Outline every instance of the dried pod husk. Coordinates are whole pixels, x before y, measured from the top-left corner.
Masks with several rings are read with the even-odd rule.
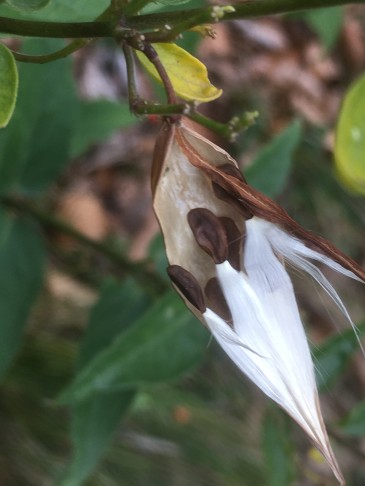
[[[232,208],[230,204],[217,198],[214,193],[210,177],[194,165],[191,160],[196,152],[207,158],[216,167],[227,164],[231,165],[237,169],[237,164],[226,152],[184,126],[176,126],[165,122],[161,130],[154,153],[152,170],[154,207],[164,238],[168,260],[173,265],[180,265],[193,274],[203,289],[209,279],[215,276],[214,262],[198,245],[188,223],[188,215],[191,210],[198,208],[208,209],[218,217],[228,217],[232,219],[240,232],[244,234],[244,221],[240,213]],[[191,146],[191,154],[181,147],[181,137],[186,138]]]
[[[196,133],[184,124],[178,126],[165,122],[157,141],[153,164],[153,183],[154,207],[164,237],[173,285],[189,307],[210,330],[221,346],[241,370],[298,423],[325,457],[340,485],[345,482],[330,445],[320,409],[311,354],[300,317],[292,284],[285,267],[286,261],[318,282],[330,296],[348,321],[353,325],[345,307],[335,290],[315,263],[321,263],[349,277],[365,281],[365,270],[327,241],[302,228],[276,203],[247,184],[236,163],[225,151]]]
[[[212,164],[210,160],[195,151],[190,139],[181,132],[179,134],[180,145],[183,151],[187,154],[194,154],[190,158],[191,164],[202,171],[234,200],[236,205],[238,204],[242,206],[242,211],[278,225],[300,240],[308,247],[326,256],[356,275],[361,281],[365,282],[365,270],[352,259],[342,252],[330,242],[324,238],[309,231],[300,226],[296,221],[291,218],[285,210],[274,201],[249,185],[244,180],[240,180],[236,175],[223,166]]]

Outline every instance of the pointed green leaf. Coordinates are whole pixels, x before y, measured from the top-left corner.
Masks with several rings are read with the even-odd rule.
[[[72,406],[72,439],[74,447],[71,465],[62,486],[75,486],[82,483],[96,466],[101,456],[104,452],[123,415],[128,409],[135,395],[135,389],[96,394]],[[132,281],[126,281],[123,285],[111,279],[104,285],[99,300],[92,310],[86,332],[80,350],[79,365],[82,370],[98,353],[109,346],[115,337],[130,326],[147,308],[149,300],[136,284]]]
[[[342,7],[331,7],[333,8],[314,9],[304,13],[304,17],[313,29],[318,35],[326,49],[331,49],[338,38],[343,22],[344,11]]]
[[[338,335],[336,335],[326,340],[321,346],[317,347],[312,350],[317,377],[317,381],[318,387],[322,390],[326,389],[332,386],[345,369],[354,353],[359,349],[359,343],[357,337],[352,328],[351,328]],[[365,335],[365,322],[357,326],[357,332],[359,336]]]
[[[92,21],[108,7],[110,0],[71,0],[73,1],[58,0],[46,1],[48,2],[40,9],[25,9],[17,8],[6,3],[0,4],[0,16],[17,18],[20,19],[52,21],[67,21],[71,22],[80,21]],[[47,0],[29,0],[30,5],[35,5]],[[24,5],[28,0],[11,0],[12,3],[17,2]]]
[[[175,91],[178,96],[186,100],[205,102],[211,101],[221,96],[222,90],[218,89],[211,84],[209,80],[206,66],[185,50],[175,44],[163,43],[157,43],[153,45],[169,77]],[[146,69],[156,80],[161,81],[159,74],[154,66],[141,52],[137,52],[138,58]]]
[[[60,398],[64,402],[81,400],[96,392],[126,389],[135,386],[140,386],[175,379],[195,366],[201,361],[208,339],[206,332],[200,324],[193,318],[179,298],[174,293],[168,293],[143,315],[132,328],[121,334],[108,348],[97,355],[76,377],[74,381]]]
[[[15,60],[9,49],[4,45],[0,43],[0,128],[6,127],[13,113],[15,106],[17,96],[18,84],[18,73]]]
[[[349,414],[340,424],[342,432],[352,436],[365,436],[365,402],[363,401],[353,408]]]
[[[27,11],[32,10],[38,10],[43,8],[51,1],[49,0],[6,0],[9,5],[18,9],[21,10]]]
[[[335,158],[336,168],[339,176],[343,183],[353,191],[365,195],[365,75],[362,75],[349,89],[344,99],[339,117],[336,131]]]
[[[127,330],[147,309],[150,304],[150,300],[147,296],[133,280],[127,280],[122,284],[112,279],[104,284],[98,301],[91,311],[90,317],[80,349],[79,363],[79,367],[82,368],[88,364],[100,351],[108,347],[117,336],[122,332]]]
[[[78,115],[76,120],[75,129],[72,136],[71,147],[71,155],[74,157],[80,155],[94,143],[98,142],[111,135],[117,130],[131,126],[137,122],[137,118],[131,114],[128,105],[105,100],[100,100],[96,101],[80,102]]]
[[[297,119],[271,141],[259,154],[250,167],[245,170],[245,175],[249,183],[256,188],[270,197],[277,197],[283,190],[288,178],[293,160],[293,155],[295,150],[299,143],[301,135],[301,124]]]
[[[0,357],[0,376],[6,371],[20,347],[29,312],[41,287],[44,265],[45,251],[43,243],[35,228],[23,221],[2,213],[0,220],[1,226],[6,228],[4,233],[1,233],[0,250]]]
[[[292,486],[295,475],[294,464],[294,453],[292,443],[289,437],[288,418],[278,411],[270,411],[264,419],[262,429],[262,444],[267,479],[266,486]]]
[[[20,65],[20,83],[17,104],[12,120],[8,127],[0,133],[0,190],[16,190],[31,193],[37,193],[47,188],[57,177],[69,159],[70,144],[77,106],[71,68],[71,59],[67,58],[43,65],[25,64]],[[45,40],[37,39],[24,42],[22,47],[29,54],[56,50],[64,45],[63,41]]]
[[[73,406],[72,433],[72,438],[74,446],[72,463],[66,477],[62,482],[62,486],[74,486],[81,485],[96,467],[99,460],[109,443],[123,415],[127,411],[131,404],[136,392],[132,389],[120,391],[104,393],[82,401]]]

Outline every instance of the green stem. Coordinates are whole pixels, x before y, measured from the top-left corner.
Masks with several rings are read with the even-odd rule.
[[[28,63],[33,63],[42,64],[60,59],[66,57],[77,50],[85,46],[93,41],[93,39],[78,39],[69,43],[68,45],[61,49],[52,53],[44,55],[29,55],[12,50],[12,53],[17,61]]]
[[[17,61],[28,63],[34,63],[41,64],[64,58],[95,40],[91,38],[88,39],[82,38],[73,41],[63,48],[50,54],[42,55],[28,55],[20,52],[12,51],[13,54]],[[112,2],[94,21],[110,21],[114,20],[115,24],[116,24],[121,14],[119,5]]]
[[[189,102],[172,104],[159,104],[143,100],[137,95],[130,98],[130,103],[131,111],[137,115],[151,115],[166,116],[181,115],[186,117],[209,129],[218,135],[231,141],[235,139],[239,133],[248,128],[254,123],[258,113],[256,112],[246,112],[240,117],[235,117],[227,123],[221,123],[205,116],[195,110],[194,104]]]
[[[12,18],[0,17],[0,32],[4,34],[48,38],[91,38],[112,37],[116,36],[115,27],[115,20],[87,22],[53,22],[13,19]],[[310,9],[357,3],[363,3],[364,0],[247,0],[243,3],[233,4],[235,11],[224,15],[224,20],[242,19],[267,15],[271,15]],[[138,15],[127,17],[124,25],[127,25],[126,36],[129,29],[136,29],[140,31],[150,31],[156,29],[163,29],[168,24],[173,30],[183,23],[185,29],[206,23],[211,23],[215,21],[212,15],[212,7],[203,8],[145,15]],[[118,37],[124,36],[119,28]],[[169,36],[168,32],[164,33]]]
[[[346,0],[247,0],[237,4],[232,2],[235,11],[230,13],[225,14],[223,20],[230,20],[279,14],[311,9],[329,7],[354,3],[363,3],[364,0],[354,0],[350,1]],[[135,16],[127,18],[126,23],[129,27],[142,31],[157,29],[162,29],[164,25],[169,25],[173,29],[179,25],[183,19],[192,19],[185,22],[185,28],[191,28],[202,24],[215,22],[212,16],[212,7],[203,8]]]
[[[138,97],[133,100],[131,109],[134,114],[141,115],[156,115],[160,116],[179,115],[183,115],[190,110],[190,105],[186,103],[168,104],[160,104],[152,102],[149,102]]]
[[[160,294],[168,288],[166,282],[157,274],[153,270],[148,268],[149,262],[132,262],[126,257],[118,251],[106,244],[89,238],[79,231],[62,220],[41,209],[35,204],[28,200],[13,196],[3,196],[0,201],[8,208],[16,211],[23,215],[28,216],[35,220],[45,228],[54,230],[64,234],[72,238],[83,246],[93,250],[108,258],[124,272],[132,276],[148,291],[156,295]]]
[[[136,84],[135,73],[135,66],[133,49],[125,42],[122,42],[122,46],[126,64],[128,85],[128,89],[129,107],[132,112],[138,114],[144,114],[142,113],[138,113],[134,108],[142,102],[139,96]]]
[[[147,42],[167,42],[175,40],[180,34],[187,31],[195,26],[204,24],[208,22],[210,23],[218,21],[218,17],[219,19],[225,18],[226,14],[221,14],[220,16],[214,17],[215,7],[210,7],[209,9],[205,9],[202,11],[198,11],[194,14],[188,15],[183,20],[172,26],[168,23],[162,24],[159,30],[150,33],[146,33],[145,37]],[[206,19],[210,19],[207,21]]]
[[[0,33],[7,34],[33,37],[50,38],[89,38],[114,37],[115,31],[115,22],[111,21],[81,22],[49,22],[25,20],[14,19],[10,18],[0,17]]]
[[[145,54],[149,61],[153,64],[159,75],[163,84],[167,98],[168,104],[176,104],[176,95],[172,84],[168,74],[157,53],[152,44],[144,43],[142,52]]]

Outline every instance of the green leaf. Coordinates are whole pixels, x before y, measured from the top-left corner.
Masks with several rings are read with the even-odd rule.
[[[293,159],[293,155],[299,143],[301,135],[301,124],[297,119],[272,140],[268,145],[263,148],[250,167],[245,171],[245,175],[249,183],[257,189],[270,197],[276,197],[282,192],[288,179]]]
[[[80,348],[79,367],[82,368],[94,358],[99,351],[108,347],[117,336],[128,328],[138,318],[147,310],[150,300],[132,280],[127,280],[123,284],[111,279],[104,284],[99,300],[92,310],[85,334]]]
[[[68,486],[80,484],[91,473],[107,446],[123,415],[128,409],[135,395],[135,390],[131,389],[97,394],[73,405],[72,410],[72,439],[74,447],[72,462],[63,484]],[[92,310],[86,332],[80,349],[79,366],[82,369],[101,351],[109,346],[117,335],[131,325],[147,308],[149,301],[147,297],[133,281],[126,281],[123,285],[111,279],[103,287],[99,300]]]
[[[16,219],[1,212],[0,224],[5,225],[6,231],[1,233],[0,256],[0,375],[4,374],[11,363],[21,344],[23,331],[26,324],[29,312],[41,287],[44,265],[45,251],[43,243],[36,230],[23,220]]]
[[[18,87],[18,73],[14,57],[9,49],[4,45],[0,43],[0,128],[5,127],[9,122],[14,110],[16,102]]]
[[[153,262],[155,271],[157,272],[162,279],[166,280],[167,283],[169,283],[169,278],[166,269],[168,267],[169,263],[167,258],[166,251],[162,234],[158,233],[154,239],[152,240],[148,250],[148,254],[151,261]]]
[[[341,431],[349,435],[354,436],[365,436],[365,401],[361,401],[356,407],[354,407],[351,411],[347,417],[342,421],[340,425],[341,427]]]
[[[22,190],[27,193],[37,193],[47,188],[57,177],[69,159],[69,150],[75,115],[75,111],[77,107],[71,70],[71,59],[63,59],[44,65],[24,64],[20,66],[20,84],[17,105],[12,120],[6,130],[0,132],[0,190]],[[23,43],[26,52],[33,53],[41,52],[47,49],[52,51],[62,47],[64,41],[44,40],[31,40]]]
[[[110,0],[53,0],[47,3],[47,5],[40,10],[22,10],[13,7],[7,4],[0,5],[0,15],[2,16],[20,19],[55,21],[68,21],[72,22],[79,21],[89,21],[93,20],[109,6]],[[40,2],[43,0],[30,0],[30,2]],[[27,0],[22,0],[23,4]]]
[[[316,371],[318,387],[322,390],[326,389],[332,386],[343,372],[347,366],[351,358],[359,348],[359,343],[355,333],[351,328],[338,335],[332,337],[328,339],[320,346],[312,350]],[[363,336],[365,333],[365,321],[357,327],[357,332],[359,336]]]
[[[49,0],[6,0],[9,5],[18,9],[21,10],[27,11],[32,10],[38,10],[43,8],[51,1]]]
[[[184,9],[204,7],[209,5],[208,0],[155,0],[157,1],[152,1],[147,4],[143,9],[143,14],[156,13],[161,11],[166,12],[172,11],[181,10],[181,5],[184,5]]]
[[[222,90],[215,87],[211,84],[209,80],[206,66],[200,61],[182,48],[172,43],[155,43],[153,46],[157,53],[161,62],[165,69],[169,77],[175,91],[178,96],[186,100],[205,102],[214,100],[221,96]],[[142,52],[137,51],[138,58],[146,69],[156,80],[161,82],[160,77],[155,67]]]
[[[129,127],[137,122],[137,118],[130,113],[128,105],[105,100],[87,102],[80,102],[79,111],[71,143],[71,154],[73,157],[78,156],[92,145],[92,144],[104,139],[112,134],[119,129]]]
[[[342,7],[333,7],[331,8],[315,9],[308,11],[303,14],[305,19],[317,34],[321,40],[326,49],[331,49],[338,38],[343,22],[343,14],[344,12]]]
[[[353,191],[365,195],[365,73],[350,87],[344,99],[337,125],[336,133],[335,152],[335,158],[336,168],[341,181]]]
[[[72,436],[74,447],[74,456],[69,470],[66,477],[62,482],[62,486],[76,486],[83,483],[96,466],[101,456],[105,450],[123,415],[129,408],[135,396],[135,390],[128,390],[105,393],[101,394],[80,402],[73,407]]]
[[[87,397],[96,392],[126,389],[135,386],[140,386],[174,379],[196,366],[201,361],[208,339],[206,332],[200,324],[193,318],[184,305],[174,293],[167,293],[139,319],[137,323],[129,330],[123,333],[104,351],[100,353],[76,377],[74,381],[61,397],[62,402],[76,401]]]
[[[289,429],[287,417],[277,411],[275,412],[269,412],[264,418],[262,430],[262,444],[267,480],[265,484],[268,486],[288,486],[292,485],[295,476],[293,447],[289,437]]]

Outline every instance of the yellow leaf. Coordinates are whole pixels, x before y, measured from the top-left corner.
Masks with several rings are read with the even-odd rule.
[[[355,192],[365,195],[365,75],[362,75],[350,88],[345,97],[338,122],[336,132],[335,157],[336,168],[339,176],[346,186]]]
[[[211,101],[221,96],[222,90],[215,87],[209,82],[206,66],[193,56],[183,49],[172,43],[157,43],[153,45],[169,77],[177,95],[185,100],[206,102]],[[153,77],[159,81],[161,81],[157,71],[153,65],[141,52],[137,52],[138,57],[142,64]]]

